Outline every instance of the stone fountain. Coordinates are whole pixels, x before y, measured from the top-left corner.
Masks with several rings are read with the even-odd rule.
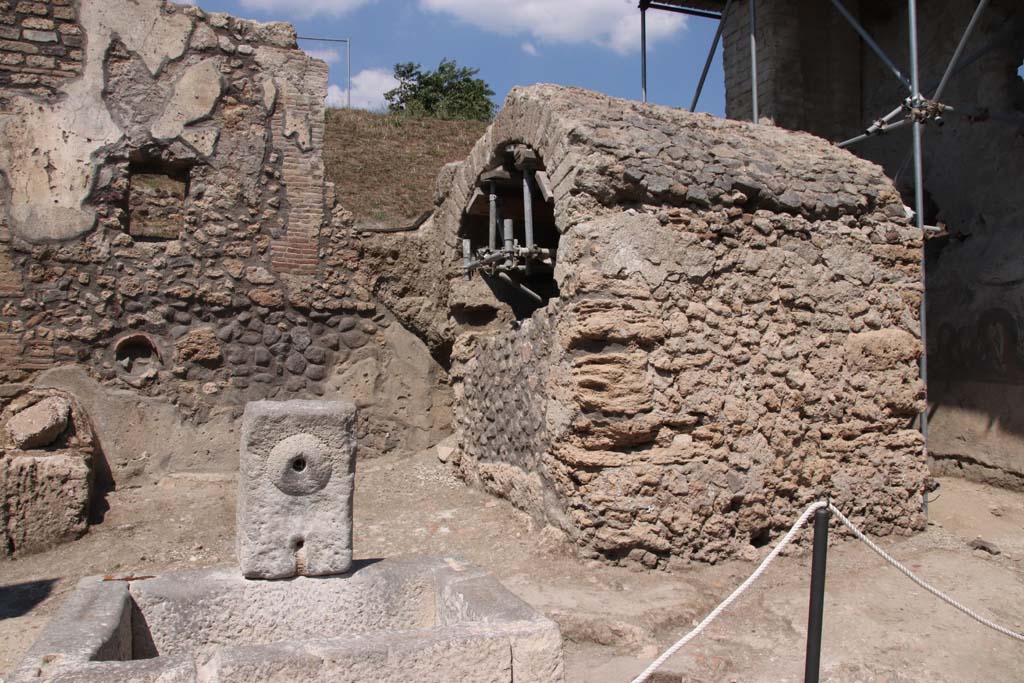
[[[11,683],[43,682],[62,683],[337,683],[400,682],[549,683],[563,680],[561,638],[557,625],[534,611],[485,572],[453,557],[406,557],[352,561],[352,501],[355,465],[354,406],[345,402],[291,401],[249,403],[243,420],[237,516],[238,568],[173,572],[154,577],[86,577],[47,626],[10,679]]]

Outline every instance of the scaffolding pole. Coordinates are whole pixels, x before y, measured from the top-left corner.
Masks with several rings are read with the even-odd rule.
[[[916,224],[920,232],[922,241],[921,270],[922,291],[919,315],[922,347],[920,370],[926,393],[925,409],[920,416],[920,429],[924,439],[926,454],[928,441],[928,415],[927,392],[928,383],[927,364],[926,305],[927,298],[926,287],[926,270],[923,173],[922,142],[922,130],[923,122],[915,115],[913,126],[914,180]],[[915,108],[920,105],[918,47],[917,14],[916,0],[908,0],[909,31],[912,87],[912,103]]]
[[[895,64],[884,51],[856,19],[845,7],[840,0],[831,0],[832,3],[851,26],[855,29],[862,39],[875,53],[896,77],[910,90],[914,90],[912,83]]]
[[[648,8],[648,4],[647,0],[641,0],[639,7],[641,11],[641,65],[642,87],[642,101],[647,103],[647,50],[646,27],[646,13]]]
[[[755,124],[759,122],[758,89],[757,54],[757,44],[756,39],[757,25],[756,0],[749,0],[749,16],[750,20],[749,33],[751,64],[751,88],[752,110],[752,119]]]
[[[938,101],[941,97],[949,80],[953,74],[969,39],[974,30],[979,19],[987,5],[989,0],[980,0],[980,1],[952,57],[942,78],[931,99]]]
[[[724,30],[724,22],[732,4],[733,0],[727,0],[726,4],[719,18],[719,22],[704,66],[690,107],[691,112],[695,111],[709,72],[711,66]]]

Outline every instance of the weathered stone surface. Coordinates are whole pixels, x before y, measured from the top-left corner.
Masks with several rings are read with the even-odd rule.
[[[82,535],[87,530],[92,487],[91,457],[72,449],[55,452],[28,451],[22,452],[7,451],[0,460],[0,494],[4,503],[0,508],[0,535],[5,543],[0,549],[0,555],[25,554],[45,549],[61,542],[72,540]]]
[[[27,450],[50,445],[68,426],[71,409],[70,403],[62,397],[54,396],[42,400],[12,416],[6,426],[6,433],[16,448]]]
[[[78,537],[86,531],[93,487],[93,464],[98,447],[91,423],[78,401],[71,394],[55,389],[34,389],[18,395],[7,405],[0,419],[6,421],[4,449],[0,453],[0,556],[32,553]]]
[[[51,238],[64,239],[79,236],[94,227],[95,213],[82,202],[91,190],[95,169],[91,155],[103,147],[117,143],[123,134],[101,101],[104,82],[104,56],[112,36],[116,35],[141,57],[152,74],[156,74],[166,60],[179,57],[185,48],[193,22],[185,15],[162,16],[162,3],[149,2],[140,4],[125,0],[85,3],[79,10],[79,22],[91,36],[86,45],[81,77],[71,81],[63,88],[67,96],[41,106],[29,97],[16,97],[0,131],[5,143],[0,148],[0,166],[9,180],[12,192],[10,210],[13,232],[26,240]],[[17,144],[16,140],[33,140],[32,146]],[[84,109],[91,109],[90,115],[81,115]]]
[[[186,190],[186,181],[161,174],[140,174],[133,175],[129,203],[129,234],[136,237],[172,239],[178,238],[185,225],[184,207]]]
[[[220,363],[223,357],[221,347],[214,329],[210,328],[194,328],[178,339],[175,344],[177,359],[179,363],[193,363],[211,365]]]
[[[153,137],[159,140],[170,140],[182,134],[185,125],[192,123],[209,115],[220,96],[222,88],[220,71],[218,61],[214,59],[206,59],[186,69],[175,84],[171,97],[161,115],[153,124],[151,130]]]
[[[0,69],[0,94],[6,106],[0,125],[0,169],[10,190],[0,200],[3,223],[12,234],[0,244],[0,380],[22,381],[35,370],[76,363],[111,388],[166,401],[182,419],[201,426],[215,415],[239,415],[246,401],[267,398],[346,397],[324,382],[338,368],[360,361],[349,353],[356,348],[385,364],[406,362],[407,345],[378,335],[375,320],[390,317],[357,271],[374,267],[359,258],[359,238],[324,177],[323,148],[328,67],[297,48],[294,29],[286,24],[262,24],[170,5],[161,0],[92,0],[81,3],[37,3],[43,13],[12,12],[10,31],[48,30],[41,21],[55,25],[60,45],[15,41],[37,52],[6,51],[21,60]],[[410,362],[416,379],[404,382],[410,402],[381,400],[357,425],[362,455],[423,448],[450,432],[449,391],[442,366],[420,344]],[[52,58],[61,76],[44,76],[25,57]],[[292,360],[295,373],[285,370],[286,359],[318,348],[303,362]],[[117,343],[127,338],[147,340],[124,353]],[[135,476],[146,464],[139,462],[114,476]],[[50,47],[67,51],[66,56],[36,53]],[[205,328],[217,329],[220,352]],[[175,430],[165,423],[153,433]]]
[[[248,404],[243,420],[237,516],[239,562],[244,575],[249,578],[278,578],[338,574],[347,571],[352,561],[352,497],[355,462],[355,405],[341,402],[293,401],[278,403],[263,401]]]
[[[554,185],[558,296],[511,329],[460,314],[467,307],[511,311],[506,302],[464,282],[456,269],[448,282],[429,281],[412,263],[403,264],[410,277],[375,283],[376,291],[432,300],[430,315],[401,313],[427,339],[451,346],[460,475],[569,533],[583,554],[633,566],[664,567],[677,558],[716,561],[768,543],[811,501],[826,496],[858,517],[874,534],[907,533],[922,527],[921,498],[927,475],[921,437],[910,425],[925,403],[917,365],[920,238],[906,222],[899,196],[877,168],[810,136],[609,98],[577,89],[537,86],[514,90],[486,135],[459,168],[446,174],[431,234],[452,264],[461,259],[460,224],[479,174],[492,166],[494,152],[515,141],[536,149]]]
[[[296,578],[290,581],[249,581],[234,572],[221,569],[178,572],[142,580],[107,581],[100,577],[83,579],[11,675],[10,683],[105,683],[116,680],[137,683],[193,683],[200,679],[228,683],[287,683],[301,679],[345,683],[384,681],[531,683],[560,683],[564,680],[561,638],[556,624],[535,612],[486,573],[454,558],[408,557],[361,563],[347,576],[324,579]]]

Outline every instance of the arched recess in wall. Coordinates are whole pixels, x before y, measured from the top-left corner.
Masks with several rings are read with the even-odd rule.
[[[163,365],[163,357],[159,349],[159,345],[154,338],[147,334],[139,332],[130,332],[122,336],[113,343],[113,352],[118,372],[130,376],[140,376],[151,370],[160,370]]]
[[[498,146],[491,161],[476,179],[476,186],[463,212],[458,234],[463,246],[463,267],[468,269],[468,278],[480,278],[492,292],[496,301],[508,305],[517,320],[524,320],[559,295],[554,269],[560,234],[556,225],[554,198],[544,161],[536,150],[525,144],[509,143]],[[477,308],[477,315],[463,315],[461,322],[468,325],[483,325],[494,319],[496,309]]]

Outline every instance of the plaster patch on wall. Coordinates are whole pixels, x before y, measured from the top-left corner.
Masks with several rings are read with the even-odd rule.
[[[0,123],[0,169],[7,178],[11,194],[8,208],[11,228],[15,235],[30,242],[71,239],[90,231],[95,223],[95,212],[82,204],[93,188],[98,152],[121,141],[124,133],[111,117],[102,100],[105,55],[115,37],[123,41],[128,49],[139,54],[152,74],[156,74],[170,61],[182,56],[192,30],[192,20],[183,14],[168,15],[158,4],[138,4],[129,0],[107,0],[102,3],[82,3],[79,20],[89,37],[86,45],[83,75],[62,88],[63,96],[58,101],[45,103],[23,96],[12,98],[8,114]],[[35,145],[14,144],[20,140],[35,140]]]
[[[209,116],[221,95],[222,83],[218,60],[210,58],[189,67],[184,71],[176,83],[172,94],[161,115],[153,124],[151,130],[153,137],[159,140],[171,140],[181,135],[185,125],[195,122]]]

